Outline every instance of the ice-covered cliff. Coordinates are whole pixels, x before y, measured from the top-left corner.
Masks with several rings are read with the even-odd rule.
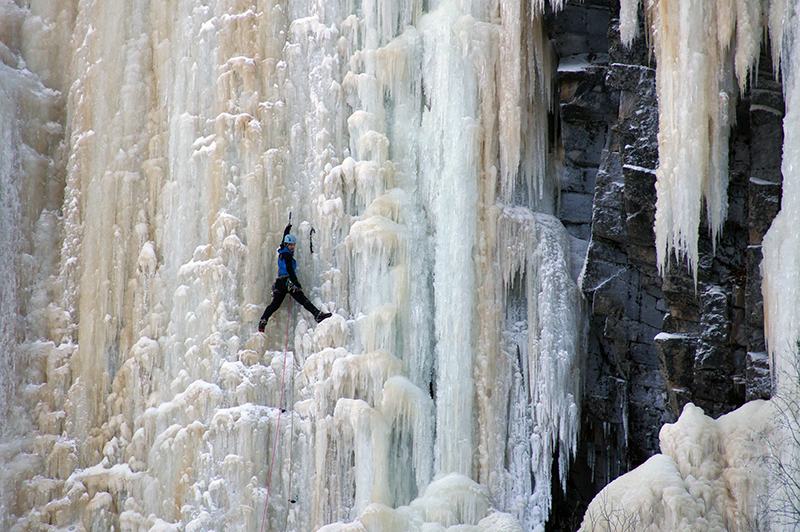
[[[758,343],[712,344],[733,336],[733,316],[706,320],[706,307],[746,309],[703,271],[725,231],[729,179],[743,167],[732,134],[738,99],[750,89],[765,27],[785,91],[783,208],[763,242],[763,304],[775,400],[753,402],[714,421],[689,403],[678,421],[661,429],[661,453],[607,486],[588,508],[583,529],[783,530],[797,522],[791,481],[797,461],[797,330],[796,81],[797,2],[790,0],[684,0],[620,1],[620,21],[608,21],[611,2],[596,0],[558,31],[546,26],[565,2],[534,0],[130,0],[0,0],[0,429],[0,530],[316,530],[334,531],[543,530],[556,492],[564,490],[584,408],[598,421],[585,436],[587,475],[604,481],[627,469],[629,437],[691,395],[683,380],[713,397],[712,379],[742,387],[734,358]],[[277,271],[275,251],[291,212],[301,283],[314,303],[335,315],[320,324],[288,299],[261,334],[255,330]],[[619,35],[628,44],[642,25],[655,58],[621,66],[596,49],[581,50],[579,31]],[[722,268],[730,286],[740,290],[744,259]],[[782,105],[761,105],[754,89],[750,110],[782,117]],[[689,272],[682,286],[669,276],[678,265]],[[687,360],[669,360],[671,342]],[[747,176],[751,188],[767,187],[756,175]],[[577,282],[591,299],[590,320]]]
[[[713,421],[692,404],[686,404],[676,423],[664,425],[660,433],[661,451],[638,468],[614,480],[595,497],[583,519],[581,530],[794,530],[800,522],[796,481],[798,457],[797,297],[796,194],[796,99],[798,6],[797,2],[700,2],[661,0],[646,4],[645,25],[653,42],[659,119],[655,230],[656,250],[661,271],[685,263],[697,289],[700,264],[698,231],[706,223],[714,246],[727,215],[728,163],[739,164],[742,156],[728,153],[738,97],[753,97],[752,110],[783,116],[783,157],[777,183],[760,181],[755,170],[747,177],[752,191],[775,185],[783,188],[780,211],[761,242],[760,229],[753,227],[749,247],[764,255],[760,267],[765,334],[770,359],[772,400],[751,402]],[[755,81],[759,49],[772,49],[773,75],[782,81],[785,108],[758,104],[761,87],[747,88]],[[639,1],[621,2],[620,34],[628,44],[637,32]],[[707,346],[689,351],[689,373],[723,361]],[[689,331],[685,334],[659,334],[655,339],[663,345],[674,343],[678,351],[704,335]],[[684,394],[682,373],[686,367],[661,368],[673,374],[670,393]],[[706,323],[713,337],[719,324]],[[769,35],[769,44],[762,44],[762,36]],[[714,298],[713,289],[701,297]],[[665,348],[665,358],[676,355]],[[747,207],[758,212],[754,201]]]
[[[13,530],[437,530],[461,524],[484,530],[541,530],[549,512],[553,470],[564,478],[578,432],[585,311],[575,280],[568,235],[553,215],[556,190],[548,114],[551,109],[553,58],[536,3],[516,2],[149,0],[1,1],[0,6],[1,223],[0,384],[1,528]],[[275,249],[291,212],[301,281],[310,298],[335,315],[317,326],[305,311],[287,301],[262,334],[254,330],[277,272]]]

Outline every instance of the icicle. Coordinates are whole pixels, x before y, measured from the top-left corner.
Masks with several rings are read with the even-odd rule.
[[[629,46],[638,35],[638,8],[641,0],[621,0],[620,5],[620,33],[621,39],[624,44]]]
[[[548,139],[548,114],[552,109],[552,90],[555,70],[552,50],[544,28],[542,15],[535,9],[530,18],[524,16],[519,3],[510,0],[501,2],[500,52],[497,61],[499,84],[497,89],[500,162],[501,201],[514,204],[518,192],[522,192],[526,204],[532,207],[547,206],[543,199],[549,191],[545,180],[550,159]]]
[[[711,2],[679,2],[671,0],[657,0],[649,8],[657,67],[656,75],[659,105],[659,166],[657,170],[656,241],[659,268],[663,273],[672,252],[680,260],[685,260],[696,279],[698,256],[697,244],[702,202],[705,201],[712,241],[716,242],[727,214],[728,154],[728,134],[734,118],[736,90],[731,74],[735,71],[739,90],[744,90],[757,56],[761,40],[760,3],[740,0],[719,0]],[[629,43],[634,37],[638,2],[625,1],[621,8],[621,29],[624,42]]]

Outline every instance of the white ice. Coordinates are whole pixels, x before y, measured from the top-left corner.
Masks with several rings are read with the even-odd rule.
[[[584,517],[580,532],[632,530],[665,531],[693,531],[702,530],[724,532],[769,529],[765,511],[768,459],[771,450],[769,444],[777,429],[775,403],[767,401],[753,401],[733,412],[715,420],[705,416],[702,410],[690,403],[686,405],[677,423],[664,425],[660,431],[661,454],[657,454],[635,469],[611,482],[593,500]]]
[[[659,116],[656,220],[655,224],[656,246],[660,271],[664,272],[672,254],[697,276],[699,226],[704,204],[712,240],[716,241],[727,215],[728,157],[729,130],[735,119],[735,103],[739,93],[746,89],[758,55],[763,29],[761,22],[761,2],[752,0],[658,0],[647,4],[646,23],[656,59],[656,76]],[[622,0],[620,30],[623,41],[629,44],[638,34],[638,16],[639,0]]]
[[[265,530],[542,530],[550,509],[551,464],[557,459],[561,483],[577,441],[585,312],[572,272],[569,238],[553,213],[557,187],[546,127],[553,94],[554,59],[537,1],[533,15],[518,2],[485,0],[327,2],[156,0],[32,0],[25,8],[0,0],[0,114],[2,125],[0,243],[7,252],[0,266],[0,411],[0,529],[173,531]],[[254,331],[276,273],[275,250],[291,211],[301,283],[314,304],[335,314],[321,324],[288,300],[261,334]]]

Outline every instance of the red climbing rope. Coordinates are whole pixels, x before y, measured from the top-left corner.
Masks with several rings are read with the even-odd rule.
[[[283,356],[283,369],[280,398],[279,403],[278,419],[277,424],[269,473],[267,481],[267,488],[264,512],[263,514],[261,532],[263,532],[266,519],[273,469],[276,453],[279,433],[284,393],[285,386],[286,364],[286,356],[288,347],[289,329],[289,322],[291,315],[291,310],[292,302],[290,297],[289,302],[289,306],[287,314],[286,339]]]

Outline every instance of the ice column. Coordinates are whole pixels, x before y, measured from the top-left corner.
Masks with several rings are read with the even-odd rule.
[[[431,248],[427,251],[434,259],[434,292],[437,374],[436,392],[437,424],[436,470],[440,472],[458,472],[469,476],[473,470],[473,432],[476,428],[473,413],[474,306],[475,264],[473,258],[476,241],[478,126],[475,120],[478,94],[473,67],[469,58],[482,43],[474,37],[473,19],[460,13],[455,3],[447,1],[423,19],[421,25],[425,54],[423,63],[428,111],[422,116],[421,175],[427,185],[435,232]],[[459,38],[459,31],[464,32],[466,39]]]
[[[797,473],[796,464],[800,463],[800,441],[798,441],[800,413],[798,409],[800,394],[800,303],[800,239],[797,228],[800,223],[800,128],[800,59],[800,4],[792,0],[785,3],[774,1],[770,15],[770,30],[773,42],[780,37],[781,65],[785,103],[783,160],[781,167],[783,179],[781,209],[763,239],[762,290],[764,298],[765,328],[773,378],[773,399],[780,413],[780,436],[772,439],[773,463],[781,467],[772,468],[770,507],[775,529],[788,529],[797,526],[800,494],[794,479]]]
[[[90,9],[80,10],[75,23],[73,73],[80,81],[70,86],[68,100],[71,107],[68,124],[71,150],[67,171],[67,194],[74,194],[74,201],[67,203],[64,240],[81,242],[75,271],[65,271],[63,281],[74,295],[74,308],[69,309],[77,323],[76,339],[80,337],[80,346],[72,362],[77,378],[69,393],[76,410],[67,410],[74,437],[85,441],[94,427],[101,426],[107,419],[104,403],[113,379],[139,335],[141,324],[124,318],[131,310],[135,289],[130,281],[139,267],[139,254],[152,235],[148,231],[148,216],[154,209],[147,197],[148,177],[142,170],[152,148],[147,126],[153,106],[149,89],[152,60],[148,43],[148,11],[142,4],[134,3],[124,6],[99,1]],[[92,16],[115,21],[100,31],[94,31]],[[90,445],[82,449],[86,457],[96,451]],[[107,76],[106,72],[118,72],[118,77]],[[95,98],[94,94],[104,94],[105,98]]]
[[[780,29],[771,26],[770,33],[778,33],[783,38],[781,64],[786,110],[784,121],[784,143],[782,164],[783,190],[781,209],[764,238],[762,263],[765,324],[773,377],[778,391],[795,394],[799,392],[798,377],[798,342],[800,338],[800,315],[797,310],[800,303],[800,289],[796,281],[800,276],[800,236],[796,230],[800,221],[800,155],[797,148],[800,144],[800,65],[797,52],[800,48],[800,17],[797,12],[797,2],[787,2],[786,20]]]
[[[60,93],[44,84],[53,83],[58,69],[54,68],[45,74],[46,80],[35,71],[45,63],[37,53],[26,53],[27,33],[22,28],[38,29],[27,17],[28,12],[13,2],[3,2],[0,6],[0,245],[3,251],[0,260],[0,449],[0,529],[10,530],[17,522],[16,510],[21,491],[36,482],[25,483],[42,470],[42,463],[34,448],[33,427],[39,427],[43,433],[53,435],[63,431],[64,412],[45,384],[46,379],[64,385],[66,369],[63,364],[74,345],[60,349],[47,340],[49,336],[60,338],[66,320],[50,301],[60,295],[49,277],[58,269],[61,192],[63,174],[55,172],[54,149],[63,139]],[[38,500],[48,502],[56,497],[47,489],[54,484],[46,481],[33,488],[38,490]],[[41,56],[45,56],[52,41],[42,34]]]
[[[50,298],[59,295],[48,278],[59,265],[59,241],[62,175],[53,171],[56,166],[52,150],[63,138],[63,126],[58,121],[61,111],[61,93],[45,85],[45,81],[52,83],[57,76],[55,68],[45,74],[47,81],[31,69],[42,66],[36,53],[23,53],[27,34],[22,27],[32,27],[32,33],[37,30],[36,22],[28,20],[26,11],[12,2],[0,4],[0,131],[0,247],[3,251],[0,261],[0,438],[14,438],[29,429],[30,411],[22,405],[18,387],[22,379],[38,382],[43,372],[30,373],[30,364],[35,367],[47,358],[41,353],[52,346],[28,349],[24,342],[30,329],[37,330],[37,334],[59,336],[65,321],[63,315],[53,316]],[[47,47],[53,44],[47,35],[39,34],[43,43],[39,54],[46,55]],[[53,330],[49,318],[55,318]]]
[[[565,485],[569,461],[576,451],[580,419],[581,381],[580,372],[583,364],[585,315],[582,295],[571,277],[568,235],[558,220],[546,214],[534,214],[524,207],[505,207],[497,216],[497,267],[501,275],[500,297],[505,309],[504,335],[501,354],[515,367],[511,373],[507,453],[512,458],[508,466],[506,487],[502,491],[507,509],[519,518],[526,529],[542,530],[550,510],[553,457],[557,456],[560,482]]]
[[[0,68],[0,122],[4,125],[0,131],[0,197],[0,247],[4,250],[0,259],[0,437],[8,437],[13,428],[12,421],[17,417],[13,414],[12,403],[16,388],[17,316],[18,312],[17,281],[17,271],[19,228],[19,203],[17,178],[20,172],[22,154],[19,152],[23,145],[20,138],[17,104],[17,90],[20,90],[18,76],[9,66],[2,64]]]

